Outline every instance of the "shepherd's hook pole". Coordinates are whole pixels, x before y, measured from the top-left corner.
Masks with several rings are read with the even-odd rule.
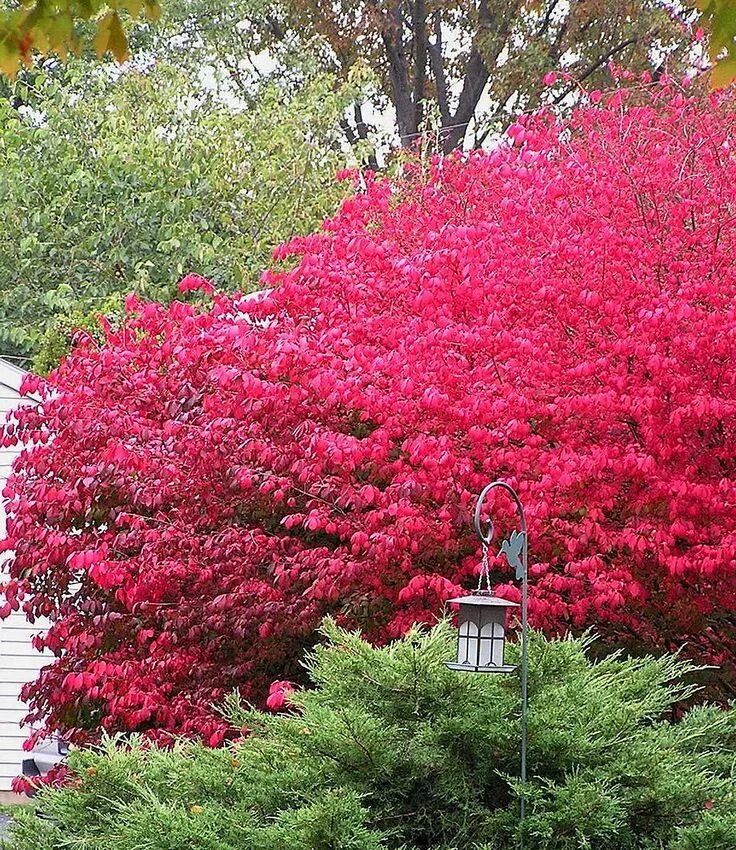
[[[498,488],[502,489],[510,495],[515,504],[523,537],[521,550],[522,590],[521,619],[522,628],[521,641],[521,738],[520,771],[521,790],[520,799],[520,820],[522,828],[520,835],[520,846],[523,850],[523,822],[525,817],[525,794],[527,778],[527,729],[528,683],[527,646],[528,628],[528,539],[526,519],[521,501],[514,488],[505,482],[498,480],[487,485],[482,491],[477,501],[475,513],[475,529],[485,547],[490,545],[494,532],[493,522],[489,520],[486,530],[482,528],[481,515],[483,502],[490,491]],[[510,564],[509,554],[505,555]],[[517,581],[519,577],[517,568]]]

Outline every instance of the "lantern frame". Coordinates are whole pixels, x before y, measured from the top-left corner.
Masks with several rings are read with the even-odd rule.
[[[520,607],[515,603],[492,595],[480,593],[474,595],[449,599],[448,603],[455,603],[459,606],[458,621],[457,661],[445,663],[448,668],[459,671],[482,673],[510,673],[517,669],[515,665],[505,664],[504,658],[507,609]]]

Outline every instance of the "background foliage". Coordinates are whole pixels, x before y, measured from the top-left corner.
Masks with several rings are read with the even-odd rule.
[[[176,294],[176,282],[189,271],[206,275],[222,290],[252,289],[269,261],[273,246],[293,234],[308,232],[334,209],[345,190],[333,177],[346,159],[340,145],[339,118],[357,91],[356,82],[338,88],[328,76],[312,76],[297,94],[288,94],[274,82],[255,91],[248,108],[233,109],[191,81],[185,72],[164,64],[111,78],[109,72],[81,62],[57,73],[39,74],[18,82],[12,91],[20,103],[0,99],[0,203],[6,215],[0,234],[0,352],[13,355],[37,354],[36,367],[45,372],[67,348],[66,332],[74,325],[94,327],[93,314],[121,312],[123,293],[134,291],[153,299],[168,301]]]
[[[583,80],[597,86],[611,59],[635,72],[682,74],[699,17],[691,4],[648,0],[619,3],[595,2],[565,4],[554,0],[506,0],[502,3],[479,0],[381,0],[377,2],[314,2],[310,0],[226,0],[172,0],[164,5],[164,20],[158,25],[134,25],[143,10],[147,19],[159,20],[159,4],[140,0],[113,0],[107,5],[97,2],[40,3],[29,0],[22,9],[0,10],[0,67],[12,73],[20,59],[28,62],[33,51],[60,53],[92,46],[98,56],[109,51],[120,61],[129,56],[129,39],[135,52],[142,40],[165,50],[172,42],[183,61],[212,63],[239,89],[250,87],[253,67],[265,55],[289,74],[305,55],[333,74],[348,74],[356,62],[367,63],[381,81],[380,95],[374,102],[383,112],[390,103],[401,143],[409,146],[429,115],[440,123],[442,143],[447,151],[462,143],[470,127],[478,138],[495,125],[495,113],[536,106],[542,91],[540,81],[545,72],[561,70],[570,75],[553,98],[559,103],[569,96]],[[733,45],[734,24],[732,0],[713,0],[701,3],[703,22],[713,27],[713,55]],[[356,141],[367,137],[364,102],[357,100],[354,123],[343,122],[348,137]],[[721,63],[720,75],[730,65]]]
[[[518,846],[518,799],[519,691],[516,676],[465,675],[447,670],[442,662],[454,656],[454,632],[445,622],[426,635],[414,630],[397,643],[381,650],[327,623],[327,643],[317,649],[306,665],[315,689],[291,694],[292,711],[277,717],[246,709],[231,699],[228,716],[247,736],[217,751],[190,743],[165,751],[106,742],[99,750],[76,751],[71,757],[72,787],[41,793],[39,815],[28,814],[14,832],[11,850],[75,850],[111,846],[119,850],[177,850],[181,847],[274,850],[341,850],[486,848],[509,850]],[[697,707],[674,724],[666,718],[672,705],[690,692],[683,679],[691,668],[676,658],[625,660],[619,656],[594,665],[585,657],[586,641],[547,641],[535,634],[530,653],[529,785],[524,833],[529,850],[731,850],[736,840],[736,713],[713,707]]]
[[[469,526],[476,495],[487,481],[501,476],[517,486],[528,513],[532,555],[530,612],[534,624],[552,632],[596,624],[608,645],[686,651],[721,668],[721,687],[732,690],[736,649],[736,500],[733,446],[736,432],[734,202],[736,163],[729,153],[735,118],[727,95],[705,99],[657,85],[634,94],[596,95],[567,122],[543,113],[512,124],[504,143],[490,152],[408,163],[402,179],[369,181],[320,232],[292,241],[278,256],[297,265],[265,276],[275,290],[260,300],[216,295],[211,305],[128,303],[129,319],[100,345],[85,337],[40,390],[44,402],[23,410],[4,438],[25,448],[8,483],[8,548],[14,552],[4,614],[22,604],[31,616],[52,616],[54,624],[41,643],[59,656],[27,690],[34,716],[81,738],[102,728],[199,733],[217,743],[224,730],[210,703],[235,686],[261,700],[271,680],[299,676],[296,660],[324,614],[332,612],[378,641],[400,634],[415,621],[432,621],[445,600],[474,584],[480,558]],[[518,593],[501,562],[491,577],[511,599]],[[510,506],[497,502],[500,530]]]
[[[610,85],[609,60],[635,75],[678,76],[702,64],[704,48],[697,42],[694,11],[653,0],[622,4],[598,3],[450,2],[315,3],[299,0],[274,3],[263,0],[170,0],[158,21],[158,6],[135,1],[100,8],[98,4],[35,4],[0,14],[0,26],[16,26],[0,52],[12,64],[20,39],[37,60],[14,80],[0,79],[0,199],[9,219],[0,240],[0,352],[46,373],[67,350],[72,327],[95,333],[97,312],[118,317],[123,296],[131,290],[165,303],[173,296],[175,283],[185,272],[197,271],[224,289],[251,288],[277,242],[315,227],[343,193],[330,179],[348,158],[374,169],[391,165],[395,143],[414,147],[422,134],[444,150],[492,138],[514,112],[546,103],[565,110],[578,99],[580,82],[591,88]],[[133,59],[120,70],[93,57],[111,45],[119,57],[130,50]],[[53,55],[72,47],[84,57],[63,64]]]
[[[172,48],[179,62],[207,63],[219,69],[222,83],[238,93],[252,86],[252,70],[267,51],[269,73],[290,78],[306,60],[344,80],[360,65],[370,68],[379,83],[369,95],[356,100],[353,111],[342,123],[347,138],[357,143],[369,137],[370,129],[393,122],[397,140],[410,148],[427,128],[436,128],[440,146],[447,151],[466,144],[476,146],[491,133],[498,131],[515,112],[537,107],[541,101],[570,107],[582,82],[593,89],[610,83],[608,64],[613,61],[637,75],[647,70],[657,78],[665,73],[681,77],[698,57],[692,46],[698,15],[686,5],[649,0],[619,3],[510,0],[490,3],[485,0],[381,0],[377,2],[285,0],[275,3],[262,0],[170,0],[161,26],[144,30],[156,50],[170,56]],[[561,71],[555,86],[546,89],[542,81],[547,72]]]

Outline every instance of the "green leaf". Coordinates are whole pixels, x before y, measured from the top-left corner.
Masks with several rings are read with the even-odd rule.
[[[716,63],[710,73],[710,82],[711,88],[716,89],[728,86],[736,77],[736,57],[728,57]]]
[[[128,43],[118,13],[114,10],[110,10],[97,22],[97,32],[93,41],[94,48],[98,57],[102,57],[109,50],[120,64],[129,58]]]

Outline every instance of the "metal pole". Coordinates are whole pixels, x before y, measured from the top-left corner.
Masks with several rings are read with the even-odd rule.
[[[482,504],[488,494],[492,489],[500,488],[507,492],[514,501],[519,519],[523,542],[521,554],[521,563],[523,568],[521,618],[522,623],[521,646],[521,732],[520,777],[521,786],[520,803],[520,823],[522,827],[525,816],[525,789],[527,778],[527,734],[528,688],[527,642],[528,634],[528,539],[526,519],[521,501],[514,488],[505,482],[498,480],[487,485],[482,491],[477,501],[474,519],[475,529],[485,546],[489,546],[492,541],[494,530],[493,522],[489,520],[485,533],[481,523]],[[520,833],[520,849],[524,846],[523,833]]]
[[[527,639],[528,621],[527,617],[528,607],[528,557],[527,536],[525,531],[523,547],[523,566],[524,570],[522,586],[522,608],[521,612],[522,622],[521,649],[521,701],[522,705],[521,726],[521,754],[520,775],[522,790],[520,801],[520,819],[522,823],[525,816],[525,788],[527,777],[527,712],[528,690]],[[521,839],[521,846],[523,849],[523,833]],[[525,527],[522,510],[522,522]]]

